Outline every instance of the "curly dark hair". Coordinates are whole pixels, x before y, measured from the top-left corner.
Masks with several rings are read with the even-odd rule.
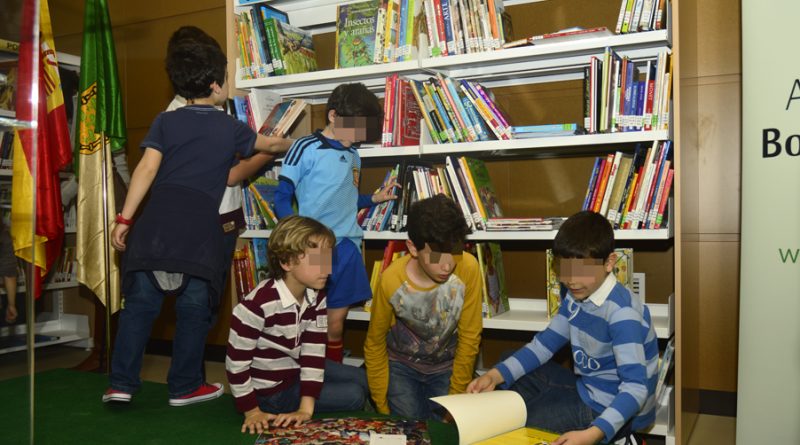
[[[407,228],[409,238],[417,249],[424,249],[426,243],[436,243],[442,246],[456,246],[465,242],[469,228],[460,209],[454,201],[442,194],[416,202],[409,208]]]
[[[569,217],[561,226],[554,240],[553,253],[555,257],[564,258],[589,258],[606,260],[614,250],[614,234],[612,226],[606,218],[600,214],[590,211],[582,211]]]
[[[180,43],[187,41],[193,41],[218,47],[221,50],[219,43],[211,36],[201,29],[195,26],[187,25],[189,26],[183,26],[177,29],[171,36],[167,44],[167,56]]]
[[[367,89],[365,85],[361,83],[340,84],[335,88],[329,97],[326,106],[326,120],[329,124],[328,117],[330,110],[335,110],[337,115],[342,116],[358,116],[383,118],[383,109],[376,95]]]
[[[212,93],[211,84],[215,82],[222,87],[225,81],[227,60],[218,45],[212,45],[192,40],[181,40],[169,51],[166,62],[166,69],[176,94],[188,99],[209,97]]]

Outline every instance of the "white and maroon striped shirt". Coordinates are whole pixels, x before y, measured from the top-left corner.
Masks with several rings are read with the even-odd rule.
[[[325,352],[327,338],[326,293],[307,288],[303,303],[299,304],[282,280],[269,279],[261,283],[234,308],[229,335],[226,360],[227,376],[238,411],[245,412],[258,406],[256,395],[269,395],[287,388],[300,379],[300,395],[319,398],[324,376]]]

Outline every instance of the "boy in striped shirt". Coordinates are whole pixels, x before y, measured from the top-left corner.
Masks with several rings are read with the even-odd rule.
[[[555,237],[553,250],[560,281],[567,291],[559,310],[546,329],[536,335],[530,343],[468,385],[467,392],[491,392],[497,385],[519,392],[525,401],[528,412],[527,425],[561,433],[554,445],[576,445],[602,443],[636,444],[631,432],[650,426],[656,417],[654,395],[658,357],[658,344],[648,308],[626,288],[617,282],[612,272],[616,260],[613,229],[602,215],[587,210],[572,216],[564,223]],[[573,372],[547,361],[568,342],[571,347],[574,363]]]
[[[260,433],[269,428],[269,422],[276,426],[299,424],[311,418],[315,411],[361,410],[366,400],[367,383],[364,370],[325,359],[327,336],[326,294],[324,288],[332,267],[332,250],[336,238],[329,229],[314,219],[298,216],[291,216],[281,220],[269,237],[268,256],[271,278],[262,282],[234,308],[227,349],[226,371],[237,409],[245,415],[241,432]]]

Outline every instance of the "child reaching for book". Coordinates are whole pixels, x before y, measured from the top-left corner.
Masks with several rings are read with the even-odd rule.
[[[241,432],[260,433],[268,428],[270,420],[275,426],[299,424],[311,418],[314,412],[362,410],[366,399],[366,379],[362,369],[325,360],[327,322],[325,285],[332,268],[332,252],[336,239],[327,227],[313,219],[300,216],[291,216],[281,220],[271,234],[267,251],[271,279],[262,282],[234,308],[227,349],[226,370],[237,409],[245,415]]]
[[[226,58],[218,46],[188,40],[177,45],[168,54],[167,71],[176,93],[187,99],[187,106],[158,115],[141,145],[145,152],[133,173],[129,190],[112,235],[112,245],[124,254],[122,264],[124,308],[121,312],[111,365],[110,386],[101,399],[105,402],[129,402],[142,383],[139,376],[145,343],[166,295],[175,295],[177,320],[173,343],[173,357],[167,379],[170,405],[181,406],[213,399],[222,394],[222,384],[204,383],[201,368],[205,339],[211,324],[211,303],[222,291],[223,233],[219,221],[218,209],[230,171],[237,156],[248,157],[256,150],[276,154],[288,150],[291,141],[258,135],[247,126],[214,107],[227,100]],[[135,225],[133,219],[148,190],[150,196]]]
[[[328,338],[327,357],[340,363],[343,359],[342,340],[345,319],[350,305],[367,300],[372,296],[366,271],[360,251],[363,234],[356,217],[358,210],[395,198],[392,190],[398,185],[394,181],[372,195],[358,195],[361,162],[357,149],[360,142],[376,140],[380,134],[383,110],[376,96],[360,83],[338,85],[326,103],[326,128],[299,139],[293,144],[282,165],[278,188],[275,195],[275,210],[279,219],[295,213],[292,207],[292,197],[296,198],[300,215],[316,219],[331,229],[336,236],[333,270],[327,285]]]
[[[472,377],[482,331],[481,276],[476,258],[463,250],[468,228],[461,211],[453,201],[442,194],[419,201],[410,207],[407,226],[409,254],[396,260],[383,272],[372,304],[370,321],[364,351],[369,387],[378,412],[416,419],[438,418],[431,397],[464,392]]]
[[[648,308],[615,278],[614,232],[607,219],[598,213],[583,211],[572,216],[563,223],[554,240],[553,249],[559,279],[568,290],[556,315],[545,330],[537,334],[530,343],[468,385],[467,392],[486,392],[498,386],[516,391],[524,398],[528,412],[526,425],[562,433],[554,445],[573,445],[605,443],[638,444],[632,432],[649,426],[655,419],[655,391],[658,356],[657,340]],[[574,363],[574,372],[549,361],[552,355],[570,342]]]

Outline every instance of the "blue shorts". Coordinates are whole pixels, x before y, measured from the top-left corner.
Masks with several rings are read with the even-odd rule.
[[[372,297],[369,281],[360,251],[352,240],[345,238],[336,245],[333,257],[333,268],[327,283],[327,308],[343,308],[359,302],[367,300]]]

